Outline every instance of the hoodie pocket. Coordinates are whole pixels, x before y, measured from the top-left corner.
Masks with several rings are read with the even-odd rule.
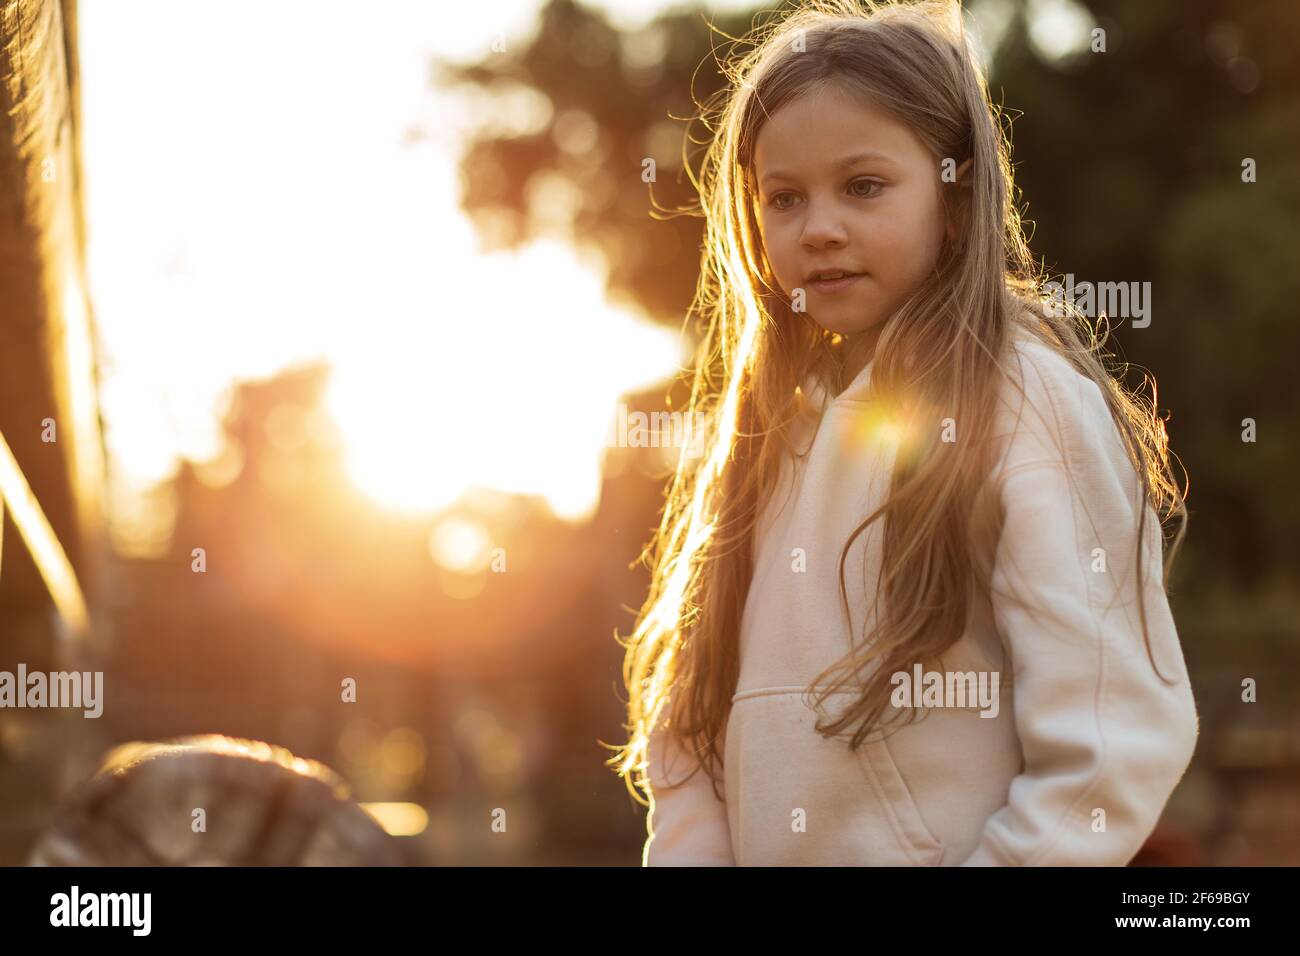
[[[947,850],[927,825],[884,739],[867,739],[857,751],[859,765],[868,784],[872,787],[889,817],[889,823],[900,845],[917,866],[940,866]]]
[[[734,695],[726,739],[727,805],[733,828],[733,847],[739,866],[916,866],[939,865],[945,850],[926,825],[886,745],[880,741],[867,741],[854,752],[843,737],[827,738],[816,731],[817,715],[805,700],[802,687],[781,686],[750,689]],[[792,816],[797,810],[799,826],[792,826]]]

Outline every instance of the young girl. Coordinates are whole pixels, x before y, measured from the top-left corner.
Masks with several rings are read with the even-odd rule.
[[[1192,756],[1199,723],[1165,588],[1162,521],[1182,517],[1168,560],[1181,544],[1187,509],[1170,469],[1163,422],[1109,373],[1096,331],[1070,302],[1053,298],[1032,263],[1015,208],[1008,150],[954,2],[863,6],[850,1],[809,5],[767,28],[756,48],[729,65],[731,82],[699,180],[708,231],[697,303],[708,319],[690,405],[711,423],[705,456],[681,459],[652,548],[653,586],[625,648],[630,740],[610,762],[650,799],[644,865],[1124,865],[1140,850]]]

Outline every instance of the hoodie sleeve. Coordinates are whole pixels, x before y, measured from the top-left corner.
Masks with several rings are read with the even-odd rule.
[[[1023,756],[1022,772],[1011,781],[1006,804],[987,820],[976,848],[960,865],[1126,865],[1140,850],[1190,761],[1198,734],[1198,719],[1186,667],[1162,579],[1161,533],[1154,509],[1142,499],[1140,483],[1098,385],[1075,371],[1064,357],[1040,352],[1024,362],[1023,399],[1013,385],[1012,424],[1005,430],[1000,491],[1005,517],[993,574],[992,604],[998,632],[1009,651],[1014,718]],[[1135,555],[1139,509],[1146,510],[1143,550],[1145,607],[1152,656],[1169,686],[1156,673],[1147,654],[1137,602]]]
[[[703,767],[686,779],[700,762],[665,725],[671,710],[671,690],[659,725],[650,736],[647,757],[650,807],[647,817],[647,838],[643,852],[642,866],[735,866],[726,805],[714,793],[711,777]]]

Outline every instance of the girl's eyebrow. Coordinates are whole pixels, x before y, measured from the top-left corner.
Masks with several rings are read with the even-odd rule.
[[[847,156],[832,164],[831,169],[843,169],[864,161],[873,160],[892,165],[897,165],[891,157],[882,153],[872,151],[868,151]],[[780,170],[774,170],[766,173],[762,178],[762,182],[779,179],[789,181],[797,181],[797,176],[789,172]]]

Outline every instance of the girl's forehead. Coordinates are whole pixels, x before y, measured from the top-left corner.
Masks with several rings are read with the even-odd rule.
[[[815,174],[855,159],[902,167],[929,160],[929,149],[908,124],[864,95],[831,90],[801,94],[768,115],[753,137],[754,144],[746,179],[759,186],[759,177],[766,178],[780,173]]]

